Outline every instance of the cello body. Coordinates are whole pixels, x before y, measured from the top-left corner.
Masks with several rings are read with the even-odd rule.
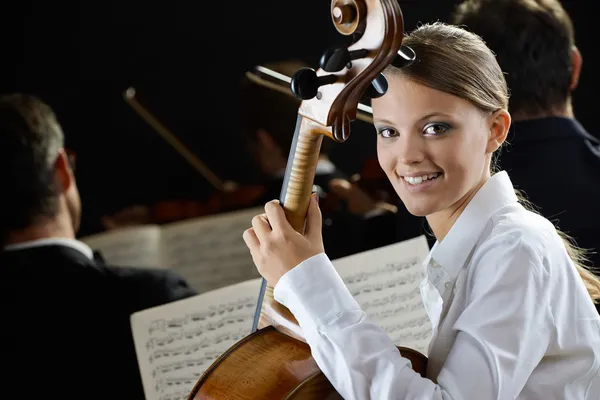
[[[188,398],[190,400],[255,400],[259,399],[280,400],[343,400],[320,370],[312,356],[308,345],[269,326],[256,331],[238,342],[216,360],[199,379]],[[408,348],[398,347],[400,354],[411,361],[414,370],[425,378],[427,358],[419,352]]]

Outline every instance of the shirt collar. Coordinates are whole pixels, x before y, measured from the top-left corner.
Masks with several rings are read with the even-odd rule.
[[[94,260],[94,254],[92,249],[86,244],[80,241],[74,239],[66,238],[45,238],[9,245],[4,247],[4,251],[16,250],[20,250],[44,246],[59,245],[69,247],[74,249],[80,252],[84,255],[91,260]]]
[[[481,234],[493,214],[503,207],[518,201],[511,181],[506,171],[501,171],[489,178],[471,200],[443,240],[434,244],[426,261],[435,270],[444,271],[437,277],[433,277],[432,282],[441,294],[444,290],[439,285],[440,281],[450,282],[456,279],[461,268],[465,265]]]

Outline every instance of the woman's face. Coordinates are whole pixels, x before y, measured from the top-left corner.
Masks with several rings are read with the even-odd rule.
[[[379,162],[405,206],[414,215],[425,216],[456,207],[476,191],[489,175],[491,155],[501,144],[505,137],[511,119],[505,111],[487,115],[470,103],[452,95],[426,87],[400,75],[388,76],[389,89],[385,95],[372,101],[375,126],[378,132],[377,145]]]

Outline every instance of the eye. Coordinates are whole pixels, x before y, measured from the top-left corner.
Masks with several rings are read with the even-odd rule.
[[[424,130],[424,134],[433,136],[438,135],[444,134],[445,133],[452,128],[451,127],[451,126],[447,124],[443,123],[432,123],[425,126]]]
[[[396,137],[398,136],[398,132],[395,129],[391,128],[382,128],[378,130],[378,135],[382,137],[383,138],[389,138]]]

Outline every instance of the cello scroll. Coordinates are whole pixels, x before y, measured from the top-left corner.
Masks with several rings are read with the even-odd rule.
[[[356,40],[348,47],[336,47],[326,50],[320,61],[320,69],[316,71],[309,68],[300,69],[292,78],[291,86],[294,94],[304,100],[301,104],[298,114],[330,129],[329,137],[339,142],[346,141],[350,134],[350,122],[355,120],[360,99],[369,86],[396,57],[400,49],[403,35],[403,20],[401,11],[397,1],[377,0],[333,0],[331,7],[332,20],[337,30],[346,35],[351,35]]]

